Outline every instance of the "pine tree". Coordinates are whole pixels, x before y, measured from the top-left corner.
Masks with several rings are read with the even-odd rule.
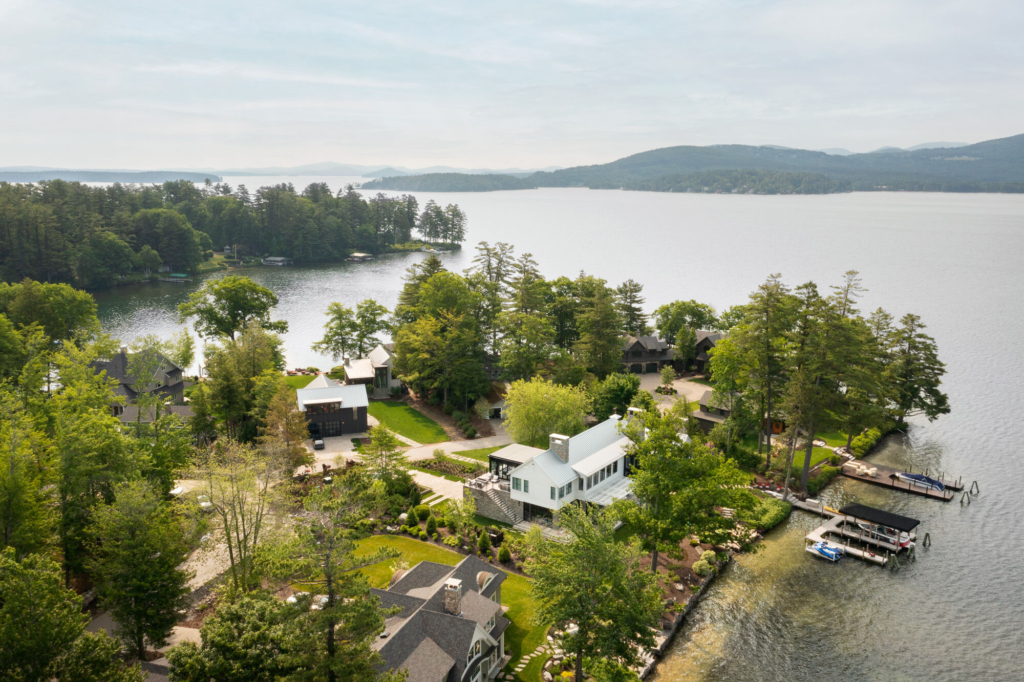
[[[643,286],[630,278],[617,288],[617,308],[622,319],[624,330],[631,335],[639,337],[650,333],[647,315],[642,311],[645,300],[642,296]]]

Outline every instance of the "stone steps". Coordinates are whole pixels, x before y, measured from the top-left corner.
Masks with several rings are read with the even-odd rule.
[[[505,514],[511,521],[511,525],[513,526],[522,521],[522,517],[517,513],[515,509],[509,506],[494,490],[490,489],[486,491],[487,497],[495,503]]]

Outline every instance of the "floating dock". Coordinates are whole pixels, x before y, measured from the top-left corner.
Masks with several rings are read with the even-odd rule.
[[[962,481],[948,481],[938,476],[932,476],[940,481],[946,489],[941,491],[911,483],[898,478],[898,474],[908,473],[889,467],[854,459],[843,463],[841,473],[846,477],[883,487],[894,489],[938,500],[947,502],[953,499],[956,491],[962,490]],[[861,467],[876,470],[876,475],[865,474],[860,472]]]

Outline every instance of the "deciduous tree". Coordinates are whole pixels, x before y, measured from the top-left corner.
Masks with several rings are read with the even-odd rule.
[[[235,275],[230,275],[222,278],[207,281],[201,289],[191,294],[187,300],[178,306],[180,320],[184,323],[191,318],[195,318],[194,325],[199,336],[225,336],[234,340],[237,334],[254,322],[267,331],[286,332],[289,325],[284,321],[272,321],[269,314],[278,301],[276,294],[247,277]]]
[[[585,427],[584,419],[589,409],[589,400],[585,391],[579,387],[558,385],[536,376],[530,381],[519,380],[512,383],[506,395],[506,412],[505,429],[514,442],[538,447],[547,446],[550,433],[572,436],[583,431]]]

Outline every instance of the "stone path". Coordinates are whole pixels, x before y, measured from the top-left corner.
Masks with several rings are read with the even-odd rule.
[[[450,481],[442,477],[430,475],[420,471],[410,470],[409,473],[417,483],[428,488],[441,495],[443,499],[461,500],[463,497],[463,484],[460,482]],[[432,507],[436,502],[431,504]]]
[[[534,658],[541,656],[546,657],[555,654],[560,654],[561,650],[558,649],[549,641],[539,646],[532,652],[522,657],[514,669],[514,673],[499,673],[498,679],[505,679],[510,680],[515,679],[530,662]]]

